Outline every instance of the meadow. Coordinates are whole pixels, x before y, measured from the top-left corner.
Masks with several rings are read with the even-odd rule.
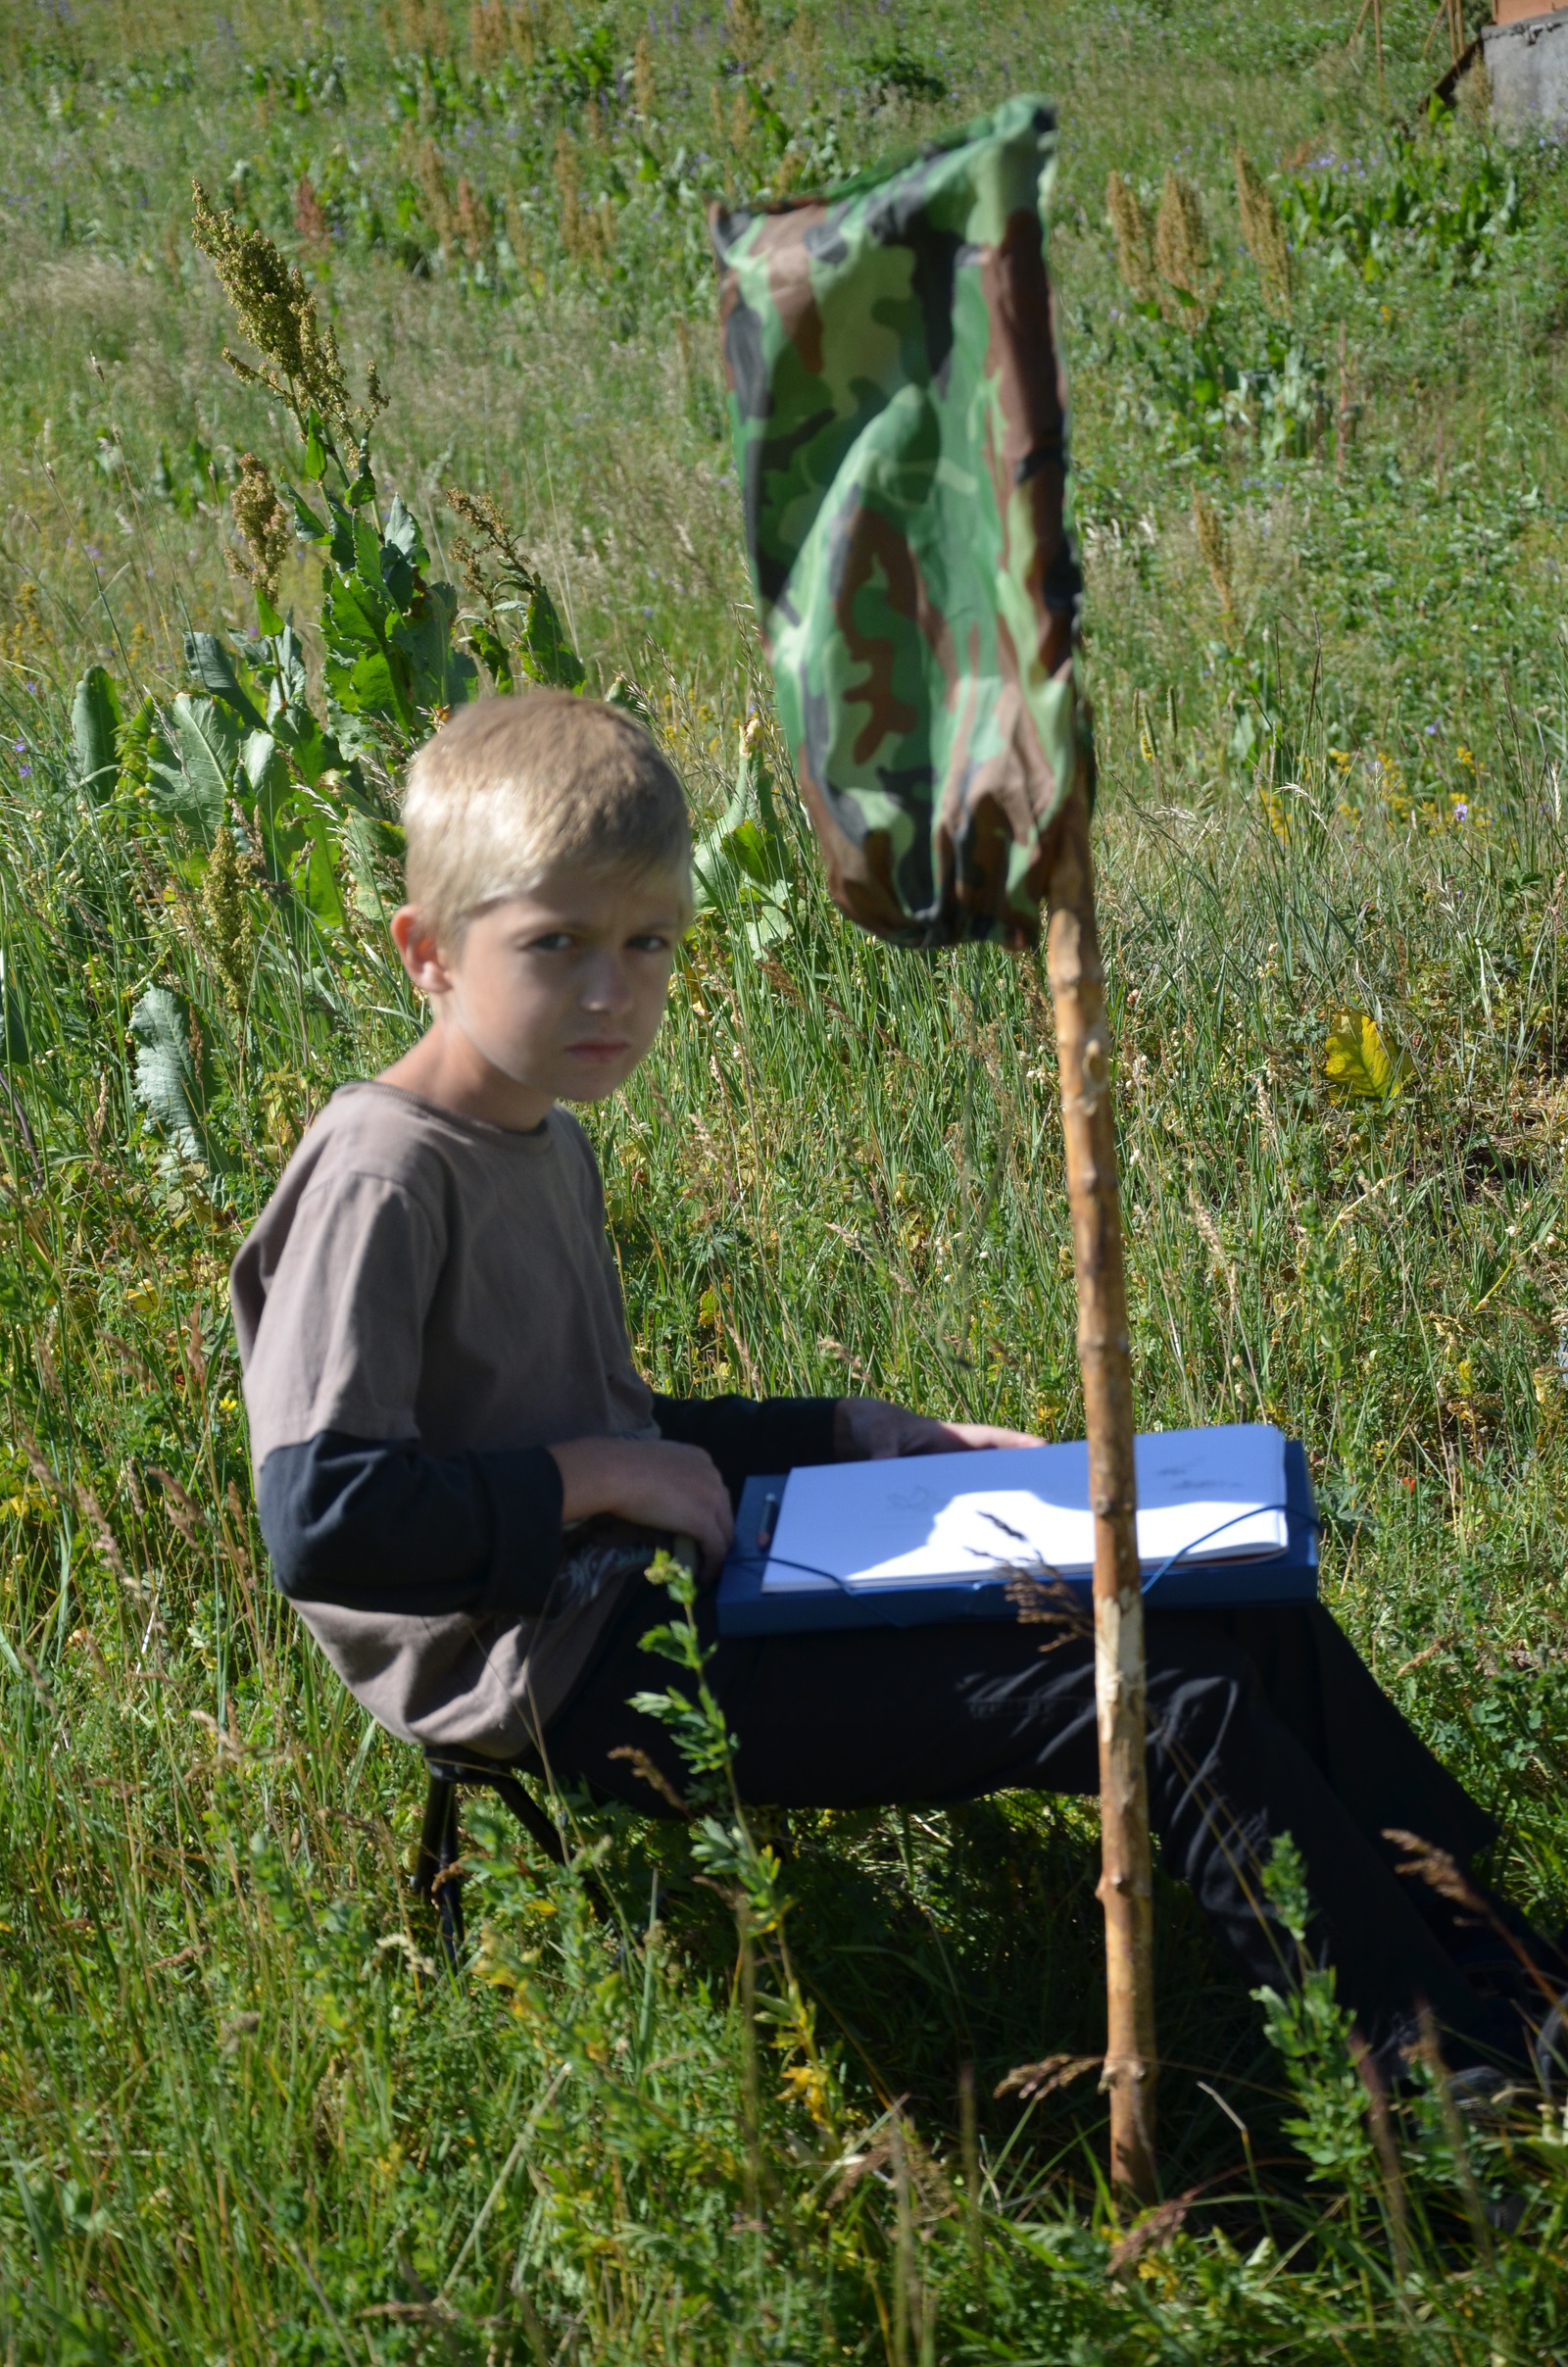
[[[1044,968],[986,949],[919,958],[855,936],[827,905],[774,729],[741,553],[703,200],[814,186],[1031,88],[1062,112],[1053,262],[1071,385],[1140,1426],[1268,1418],[1306,1441],[1324,1517],[1324,1595],[1391,1694],[1501,1824],[1490,1876],[1551,1930],[1568,1914],[1568,1025],[1560,953],[1568,867],[1568,182],[1559,149],[1494,144],[1474,79],[1439,105],[1427,8],[1393,0],[1375,44],[1323,0],[1053,0],[1039,7],[391,0],[386,7],[15,0],[0,25],[7,142],[0,156],[0,2344],[6,2361],[458,2362],[1537,2361],[1568,2355],[1568,2127],[1561,2091],[1460,2122],[1430,2076],[1392,2107],[1367,2095],[1321,1977],[1258,2010],[1179,1889],[1157,1877],[1161,2207],[1140,2220],[1105,2192],[1095,2078],[1008,2075],[1104,2044],[1094,1807],[1018,1795],[949,1810],[738,1819],[699,1718],[689,1826],[562,1799],[563,1870],[477,1802],[467,1808],[469,1951],[453,1973],[408,1889],[423,1770],[344,1697],[267,1580],[226,1299],[227,1261],[315,1110],[408,1044],[420,1018],[387,944],[400,768],[439,707],[472,686],[579,678],[650,718],[700,810],[704,903],[654,1060],[595,1122],[639,1360],[660,1388],[873,1392],[1068,1438],[1080,1434],[1070,1254]],[[220,280],[255,230],[303,273],[319,338],[277,382]]]

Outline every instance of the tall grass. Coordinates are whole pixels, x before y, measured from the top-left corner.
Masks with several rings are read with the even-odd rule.
[[[15,329],[0,370],[0,2330],[15,2359],[1498,2359],[1563,2349],[1564,2130],[1534,2096],[1456,2133],[1430,2085],[1372,2117],[1332,2022],[1295,2054],[1274,2049],[1189,1900],[1162,1883],[1158,1902],[1162,2168],[1172,2207],[1130,2232],[1101,2188],[1094,2081],[995,2093],[1014,2066],[1102,2045],[1093,1814],[1077,1802],[758,1820],[793,1902],[783,1933],[739,1937],[685,1830],[565,1801],[572,1862],[558,1874],[471,1809],[471,1922],[489,1935],[456,1978],[410,1907],[420,1771],[377,1735],[270,1591],[252,1506],[224,1270],[293,1143],[340,1080],[410,1040],[418,1016],[365,900],[327,927],[281,895],[253,894],[256,941],[243,996],[220,957],[196,846],[152,826],[128,775],[104,805],[74,785],[69,688],[90,659],[165,701],[184,682],[180,634],[249,621],[224,561],[225,501],[242,451],[292,463],[288,424],[220,370],[220,302],[183,236],[190,171],[295,246],[356,370],[374,352],[395,395],[380,452],[435,546],[448,474],[496,492],[547,576],[599,686],[630,673],[707,814],[732,783],[737,725],[764,694],[742,598],[700,248],[675,184],[849,161],[994,96],[1009,79],[1054,85],[1071,133],[1057,251],[1076,389],[1103,785],[1096,825],[1114,996],[1137,1386],[1143,1426],[1264,1415],[1307,1441],[1326,1516],[1325,1592],[1385,1685],[1500,1820],[1494,1877],[1549,1924],[1568,1907],[1568,1223],[1563,1183],[1560,189],[1551,156],[1506,159],[1523,192],[1457,273],[1425,215],[1385,251],[1364,226],[1383,201],[1460,212],[1493,169],[1461,121],[1408,152],[1386,145],[1346,25],[1296,12],[1117,21],[912,13],[897,41],[854,19],[736,10],[664,27],[638,98],[640,26],[608,15],[612,81],[514,85],[466,13],[233,14],[193,44],[183,11],[9,20]],[[1070,1436],[1080,1427],[1054,1060],[1038,971],[981,953],[892,956],[846,929],[829,907],[765,727],[760,752],[778,786],[780,923],[759,955],[739,873],[699,924],[655,1057],[596,1122],[639,1360],[676,1390],[858,1387]],[[1202,188],[1221,278],[1209,347],[1128,302],[1101,215],[1114,164],[1152,205],[1167,164]],[[1240,124],[1297,236],[1292,365],[1231,225],[1231,132]],[[130,1019],[149,984],[172,993],[201,1159],[182,1158],[149,1115]],[[583,204],[615,211],[614,239],[567,242],[556,157],[564,128]],[[490,207],[479,258],[442,246],[429,139],[449,202]],[[597,21],[533,12],[535,63],[591,55]],[[1389,17],[1394,97],[1419,89],[1417,12]],[[294,228],[303,173],[332,223],[324,241]],[[304,625],[315,581],[302,558],[283,585]]]

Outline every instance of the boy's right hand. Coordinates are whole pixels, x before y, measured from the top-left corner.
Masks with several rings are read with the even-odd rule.
[[[563,1478],[563,1525],[606,1513],[654,1529],[693,1538],[705,1567],[695,1575],[705,1584],[715,1578],[733,1536],[733,1512],[728,1493],[711,1457],[701,1448],[672,1442],[625,1440],[597,1437],[565,1442],[549,1447]]]

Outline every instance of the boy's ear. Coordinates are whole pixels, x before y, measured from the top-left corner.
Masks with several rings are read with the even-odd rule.
[[[432,922],[416,906],[405,905],[393,915],[390,925],[392,937],[411,981],[418,991],[428,998],[450,991],[451,980],[449,970],[440,951]]]

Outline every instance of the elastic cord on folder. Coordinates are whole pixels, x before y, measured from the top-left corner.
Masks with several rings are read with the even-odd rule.
[[[1176,1565],[1228,1529],[1244,1521],[1272,1512],[1285,1513],[1288,1521],[1292,1516],[1292,1508],[1287,1503],[1260,1506],[1251,1506],[1228,1519],[1171,1554],[1142,1585],[1142,1593],[1146,1598],[1157,1583]],[[1321,1525],[1315,1515],[1298,1513],[1294,1516],[1316,1533]]]
[[[1297,1512],[1287,1503],[1248,1507],[1170,1554],[1143,1583],[1141,1591],[1145,1598],[1176,1566],[1230,1528],[1266,1513],[1281,1512],[1317,1532],[1321,1525],[1315,1515]],[[858,1587],[832,1571],[763,1552],[764,1564],[827,1580],[843,1593],[875,1608],[879,1621],[901,1631],[921,1622],[895,1617],[878,1599],[880,1590]],[[957,1582],[970,1585],[988,1582],[978,1573],[974,1579]],[[1035,1573],[1022,1570],[1007,1574],[1028,1577]],[[1060,1573],[1053,1571],[1049,1574],[1060,1583]]]

